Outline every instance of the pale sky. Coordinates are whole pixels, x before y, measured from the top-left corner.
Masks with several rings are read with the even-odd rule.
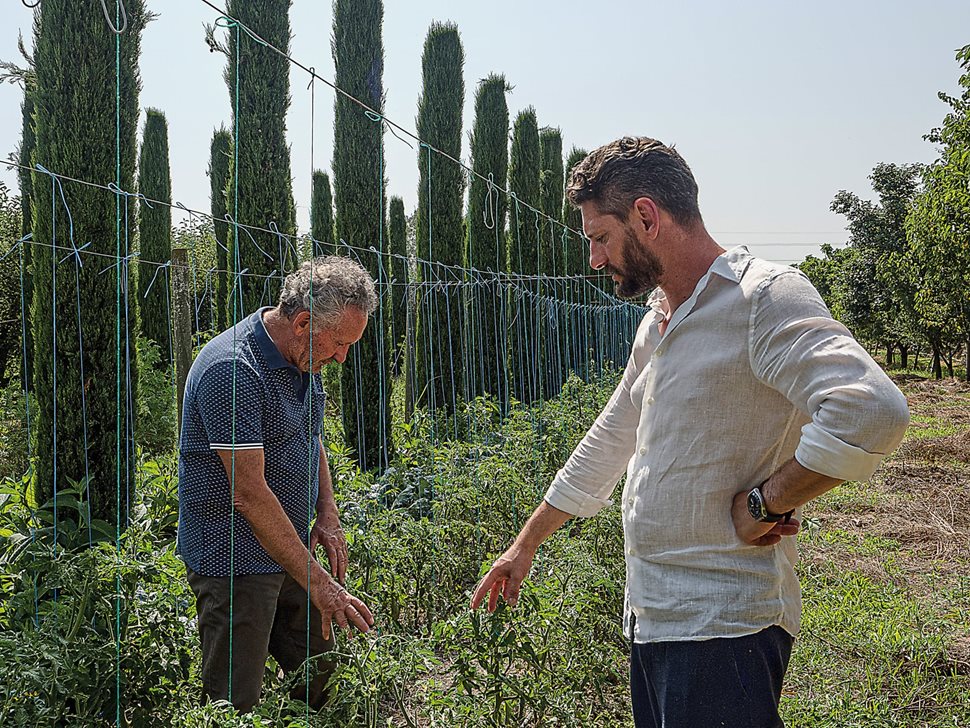
[[[940,123],[946,111],[936,92],[957,92],[956,49],[970,42],[970,2],[959,0],[902,1],[898,0],[819,0],[809,3],[782,0],[637,2],[385,0],[385,116],[413,132],[421,77],[421,52],[428,27],[433,20],[457,22],[465,50],[465,132],[472,127],[475,85],[491,72],[503,72],[515,89],[508,97],[511,115],[532,104],[540,124],[561,127],[566,152],[573,145],[591,149],[624,134],[649,135],[675,145],[691,166],[700,186],[700,206],[709,230],[724,246],[747,243],[756,255],[783,262],[798,261],[825,242],[838,245],[845,242],[844,221],[827,210],[839,188],[870,196],[867,176],[877,162],[931,162],[937,154],[921,136]],[[199,0],[148,0],[159,16],[143,33],[140,107],[157,107],[168,114],[174,199],[193,209],[209,211],[208,157],[212,129],[230,122],[229,94],[222,77],[225,57],[208,52],[202,26],[218,15]],[[288,127],[299,228],[308,229],[312,137],[314,167],[329,170],[332,153],[333,91],[316,83],[313,128],[307,73],[292,68]],[[332,80],[330,0],[293,0],[291,56]],[[409,214],[417,203],[417,152],[388,134],[385,140],[388,194],[402,196]],[[30,41],[31,12],[15,0],[5,0],[0,11],[0,60],[19,60],[16,48],[18,29]],[[22,89],[5,84],[0,87],[0,158],[18,148]],[[0,179],[16,190],[16,173],[3,168]]]

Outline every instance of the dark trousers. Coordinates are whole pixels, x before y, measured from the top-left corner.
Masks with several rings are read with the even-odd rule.
[[[203,698],[209,700],[229,700],[230,660],[230,610],[232,629],[231,702],[238,711],[249,712],[259,700],[267,656],[271,653],[285,673],[291,673],[303,667],[309,653],[310,658],[332,650],[335,641],[323,639],[321,614],[312,606],[308,625],[306,591],[289,576],[281,573],[234,577],[231,610],[230,605],[230,577],[203,577],[188,569],[188,581],[196,597],[199,629],[202,648],[202,676]],[[326,698],[326,683],[333,668],[333,663],[317,659],[310,663],[308,692],[306,680],[298,676],[291,696],[306,702],[315,708],[321,707]]]
[[[784,728],[778,709],[783,680],[791,653],[793,637],[780,627],[774,626],[757,633],[741,637],[706,640],[633,644],[631,655],[631,694],[636,728]]]

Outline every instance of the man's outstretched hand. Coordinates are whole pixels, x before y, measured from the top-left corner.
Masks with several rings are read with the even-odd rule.
[[[509,606],[514,606],[517,601],[522,582],[528,576],[534,556],[533,552],[513,546],[498,558],[491,568],[478,584],[473,594],[470,604],[471,609],[477,609],[482,602],[487,592],[489,595],[487,608],[489,612],[494,612],[497,606],[498,597],[500,592]]]
[[[368,607],[359,599],[351,595],[334,579],[317,567],[322,575],[311,583],[311,600],[316,608],[320,611],[322,619],[322,630],[324,639],[329,639],[332,629],[331,623],[335,621],[340,628],[350,633],[353,626],[363,633],[367,633],[374,624],[374,618]]]

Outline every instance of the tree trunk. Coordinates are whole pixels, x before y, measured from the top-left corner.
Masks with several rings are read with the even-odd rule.
[[[942,380],[942,371],[940,345],[936,342],[931,342],[932,348],[932,373],[934,378],[938,380]]]
[[[948,347],[945,357],[945,361],[947,366],[948,373],[948,377],[952,379],[954,376],[953,366],[954,350]]]
[[[909,347],[901,344],[900,349],[900,353],[901,369],[908,369],[909,361]]]
[[[965,365],[964,380],[970,383],[970,338],[969,336],[965,344]]]
[[[886,367],[890,369],[894,368],[894,350],[891,344],[886,344]]]
[[[913,369],[918,371],[919,367],[920,347],[916,347],[914,354],[914,358]]]

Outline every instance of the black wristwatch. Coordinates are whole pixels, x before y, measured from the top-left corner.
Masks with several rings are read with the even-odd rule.
[[[770,513],[767,509],[761,487],[765,484],[754,487],[748,494],[747,499],[747,507],[750,514],[756,521],[773,523],[785,520],[786,524],[794,514],[794,509],[786,513],[778,515]]]

